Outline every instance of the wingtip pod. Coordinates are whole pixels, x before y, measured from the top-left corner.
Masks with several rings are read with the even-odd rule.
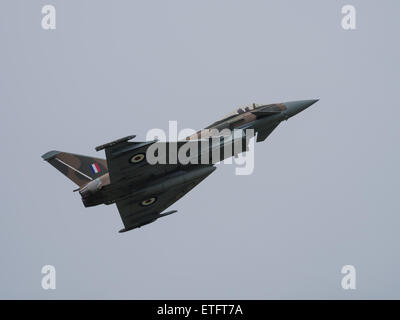
[[[126,228],[119,230],[119,233],[124,233],[133,229],[137,228],[138,227],[134,227],[130,228],[126,229]]]
[[[162,213],[155,217],[153,217],[148,221],[143,222],[140,224],[127,228],[126,228],[119,230],[119,233],[123,233],[140,227],[150,223],[153,222],[158,219],[172,214],[177,212],[177,210],[172,210],[164,213]]]
[[[161,213],[158,218],[164,217],[177,212],[177,210],[173,210],[163,213]]]
[[[55,150],[51,150],[53,151],[50,151],[46,153],[41,156],[43,159],[43,160],[47,161],[53,158],[58,154],[61,152],[56,150]]]
[[[95,150],[98,151],[102,150],[106,148],[114,146],[121,143],[126,142],[130,140],[135,138],[137,136],[135,135],[131,135],[112,141],[113,142],[106,143],[102,145],[95,147]]]

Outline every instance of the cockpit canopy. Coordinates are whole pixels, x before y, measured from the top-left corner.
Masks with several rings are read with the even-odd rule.
[[[250,111],[260,106],[262,106],[261,104],[257,104],[253,103],[254,104],[244,106],[239,108],[232,112],[226,115],[226,116],[221,119],[222,120],[229,118],[233,116],[241,114],[245,112]]]
[[[261,106],[263,106],[262,104],[258,104],[252,103],[254,104],[244,106],[236,109],[232,112],[224,116],[224,117],[208,126],[204,129],[208,129],[217,125],[225,121],[230,118],[232,118],[243,113],[253,110]]]

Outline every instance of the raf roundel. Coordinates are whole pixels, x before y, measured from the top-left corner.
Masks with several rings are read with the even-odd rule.
[[[145,156],[146,155],[139,153],[141,154],[137,154],[133,156],[130,158],[130,162],[135,164],[140,162],[144,160]]]
[[[153,204],[157,201],[157,198],[156,197],[153,197],[146,199],[141,202],[141,205],[144,206],[149,206]]]

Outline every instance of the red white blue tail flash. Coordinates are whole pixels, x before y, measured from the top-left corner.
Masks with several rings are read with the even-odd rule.
[[[100,169],[97,163],[92,163],[90,167],[91,167],[91,171],[95,174],[99,173],[100,171]]]

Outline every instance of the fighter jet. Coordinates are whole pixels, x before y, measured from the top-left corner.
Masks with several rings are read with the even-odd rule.
[[[157,150],[162,150],[170,156],[170,151],[174,145],[178,150],[186,145],[204,141],[208,139],[215,139],[213,132],[221,132],[225,129],[244,132],[250,128],[257,136],[256,141],[260,142],[265,140],[282,121],[287,120],[312,105],[319,100],[303,100],[271,104],[253,104],[239,108],[221,119],[181,141],[174,142],[144,141],[129,141],[136,137],[132,135],[95,147],[96,151],[105,150],[106,159],[58,151],[50,151],[42,155],[44,159],[76,184],[78,188],[73,191],[79,191],[85,208],[102,204],[116,204],[124,226],[119,232],[125,232],[153,222],[160,218],[176,212],[176,210],[163,212],[169,207],[212,173],[216,168],[210,153],[205,156],[208,162],[200,161],[193,161],[186,163],[168,161],[164,163],[151,163],[148,158],[150,148],[157,146]],[[206,148],[197,148],[198,152],[194,156],[197,160],[204,159],[204,153],[209,151],[215,144],[210,143]],[[228,154],[224,153],[225,148],[221,148],[221,156],[218,161],[224,160],[226,157],[238,155],[234,151]],[[238,138],[245,144],[246,133]],[[243,152],[249,149],[245,146]]]

